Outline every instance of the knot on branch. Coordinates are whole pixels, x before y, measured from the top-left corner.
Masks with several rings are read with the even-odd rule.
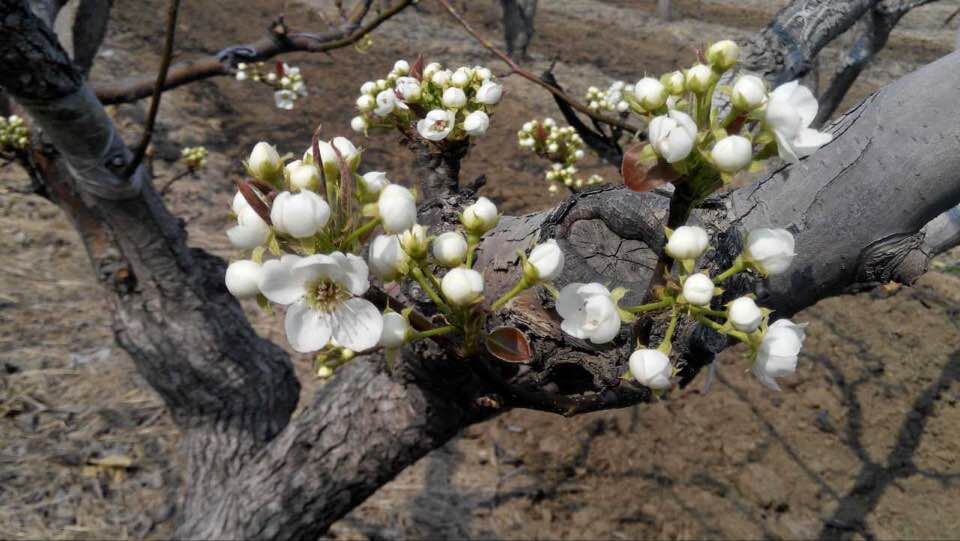
[[[928,258],[921,248],[924,237],[923,231],[918,233],[896,234],[877,241],[865,248],[860,255],[857,265],[857,283],[854,287],[871,287],[876,285],[893,281],[909,285],[918,279],[927,270]]]

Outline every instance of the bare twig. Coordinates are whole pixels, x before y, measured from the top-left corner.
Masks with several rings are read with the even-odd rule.
[[[188,167],[187,169],[183,171],[176,175],[167,182],[164,186],[159,189],[159,194],[162,196],[167,194],[172,185],[181,179],[191,174],[194,171]]]
[[[359,25],[369,12],[370,0],[363,0],[348,22],[333,30],[321,33],[301,32],[288,32],[283,25],[272,25],[270,35],[252,43],[227,47],[212,56],[178,63],[170,68],[163,90],[169,90],[193,82],[217,76],[234,75],[236,61],[250,62],[266,60],[287,52],[326,52],[354,44],[388,20],[414,3],[414,0],[403,0],[378,13],[376,17],[363,25]],[[105,105],[131,102],[150,96],[154,85],[154,80],[148,76],[124,81],[94,84],[93,88],[99,100]]]
[[[592,111],[585,105],[555,86],[551,85],[535,75],[519,66],[508,54],[494,46],[491,42],[480,35],[452,6],[448,0],[437,0],[476,41],[502,61],[508,65],[512,72],[540,86],[552,94],[558,99],[566,102],[569,106],[595,120],[609,125],[618,127],[632,134],[641,130],[622,120]]]
[[[180,0],[169,0],[168,5],[165,41],[162,59],[157,75],[152,97],[151,104],[140,142],[134,151],[133,157],[127,166],[123,176],[128,177],[136,171],[145,155],[151,140],[167,75],[172,59],[177,19],[180,4]]]

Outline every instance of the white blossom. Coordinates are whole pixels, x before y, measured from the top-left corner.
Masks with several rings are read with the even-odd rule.
[[[410,72],[410,67],[409,63],[405,60],[402,59],[395,62],[393,69],[397,74],[404,75]]]
[[[365,192],[371,195],[378,195],[390,182],[385,172],[371,171],[362,175],[360,182]]]
[[[383,315],[383,326],[381,335],[379,340],[379,344],[388,349],[393,349],[398,348],[405,343],[409,327],[407,320],[401,314],[394,312],[390,312]]]
[[[297,93],[291,90],[283,89],[274,92],[275,104],[277,108],[285,110],[292,110],[294,107],[294,103],[297,97]]]
[[[704,273],[693,273],[684,280],[682,293],[685,300],[691,304],[699,306],[705,306],[709,305],[714,293],[715,286],[712,280]]]
[[[402,97],[407,102],[415,102],[419,101],[422,95],[422,91],[420,83],[418,80],[412,77],[399,77],[395,83],[395,87]]]
[[[565,256],[555,239],[550,239],[533,248],[528,257],[528,263],[536,273],[536,281],[551,281],[557,278],[562,272],[565,261]]]
[[[668,114],[655,117],[651,120],[648,130],[648,138],[655,151],[665,160],[669,163],[674,163],[687,157],[693,149],[697,134],[697,126],[691,117],[685,113],[672,109]]]
[[[564,332],[576,338],[589,340],[594,343],[599,344],[610,342],[619,334],[621,321],[616,304],[607,288],[600,283],[570,283],[562,289],[556,303],[556,309],[562,319],[561,327]]]
[[[755,375],[762,384],[774,390],[781,390],[775,378],[791,375],[795,372],[799,354],[805,337],[804,325],[798,325],[787,319],[782,319],[771,324],[764,335],[755,360],[752,370]]]
[[[462,67],[456,70],[451,77],[451,84],[457,87],[463,88],[463,87],[467,86],[470,81],[472,74],[468,68]]]
[[[276,303],[288,306],[285,318],[285,329],[288,341],[295,351],[306,353],[321,349],[333,340],[339,345],[354,351],[360,351],[375,347],[381,335],[383,322],[381,313],[371,302],[360,297],[369,288],[368,269],[363,259],[355,255],[334,252],[303,257],[288,255],[264,263],[259,288],[266,298]]]
[[[304,189],[297,193],[282,192],[274,199],[271,209],[270,217],[274,227],[279,232],[288,234],[296,238],[306,238],[314,235],[327,224],[331,214],[331,210],[327,202],[317,194],[309,190]]]
[[[417,211],[414,195],[406,188],[396,184],[389,184],[381,190],[378,200],[378,210],[384,231],[388,233],[400,233],[412,227],[416,223]]]
[[[746,249],[744,255],[749,262],[756,266],[759,271],[767,275],[779,275],[787,270],[795,256],[795,240],[792,234],[784,229],[777,229],[761,228],[750,231],[748,235]]]
[[[466,95],[462,89],[457,87],[448,87],[443,93],[441,101],[445,107],[452,109],[457,109],[461,108],[465,105],[467,100]]]
[[[809,155],[832,140],[831,134],[818,131],[809,127],[816,117],[818,104],[812,92],[807,88],[799,85],[798,81],[792,81],[776,88],[769,96],[765,114],[765,122],[773,131],[777,140],[780,158],[795,164],[801,158]]]
[[[248,159],[247,164],[250,173],[257,179],[269,183],[282,172],[283,164],[275,147],[265,142],[261,141],[255,145]]]
[[[633,352],[629,359],[629,370],[637,382],[652,389],[661,390],[671,387],[671,379],[673,375],[673,367],[668,356],[656,349],[641,349]]]
[[[640,105],[644,110],[649,112],[657,109],[663,106],[666,102],[668,95],[667,89],[659,80],[649,77],[644,77],[638,81],[634,87],[634,95]]]
[[[361,116],[356,116],[351,119],[351,128],[354,132],[361,133],[365,133],[369,127],[367,120]]]
[[[490,124],[488,115],[483,111],[477,110],[467,115],[463,122],[464,131],[471,136],[479,136],[485,134]]]
[[[261,265],[251,260],[239,260],[231,263],[227,268],[225,275],[225,283],[227,288],[231,294],[240,299],[244,299],[256,297],[260,292],[258,284],[261,276]]]
[[[377,107],[377,101],[373,96],[366,94],[359,96],[356,102],[356,106],[359,111],[365,113],[369,112],[373,110]]]
[[[431,78],[431,82],[436,85],[441,87],[445,87],[450,81],[452,74],[449,70],[439,70],[434,73]]]
[[[751,333],[758,329],[763,319],[763,313],[752,298],[744,296],[736,299],[729,304],[727,312],[728,319],[733,327],[737,330],[748,333]]]
[[[466,207],[463,212],[462,217],[462,223],[466,229],[476,234],[480,235],[494,228],[497,224],[499,220],[499,214],[496,206],[492,201],[485,197],[480,197],[476,202]]]
[[[751,162],[753,157],[752,152],[752,144],[750,140],[740,135],[730,135],[716,142],[711,151],[711,157],[715,165],[722,171],[729,173],[735,173],[747,167]]]
[[[765,80],[755,75],[747,74],[739,76],[733,87],[731,99],[734,106],[742,110],[752,110],[761,106],[767,101],[767,90]]]
[[[370,269],[379,279],[386,281],[391,281],[396,279],[404,273],[409,259],[401,247],[397,235],[377,235],[370,244],[368,258]]]
[[[348,165],[352,169],[356,168],[360,159],[360,152],[352,142],[347,138],[337,136],[329,142],[320,140],[318,146],[320,153],[320,161],[328,178],[339,178],[340,167],[337,155],[334,148],[340,153],[340,156]],[[306,152],[306,156],[312,156],[312,148]]]
[[[496,105],[501,100],[503,93],[503,89],[501,85],[492,81],[486,80],[476,92],[476,98],[479,103],[486,105]]]
[[[401,248],[413,259],[419,260],[425,257],[429,249],[428,232],[427,227],[419,224],[415,224],[399,235]]]
[[[468,247],[467,243],[462,234],[452,231],[437,236],[433,241],[432,246],[432,253],[437,262],[446,267],[455,267],[460,265],[464,262]]]
[[[427,140],[438,141],[445,139],[451,132],[455,125],[455,112],[439,109],[434,109],[427,114],[426,118],[419,120],[417,124],[418,133]]]
[[[289,174],[289,180],[291,187],[300,190],[311,190],[316,189],[320,179],[319,168],[312,164],[304,164],[301,160],[297,160],[288,164],[286,168]]]
[[[474,303],[482,296],[484,289],[484,282],[481,274],[473,269],[468,269],[464,267],[458,267],[448,271],[441,280],[441,289],[445,298],[452,304],[456,306],[465,306]]]
[[[397,107],[397,100],[395,92],[393,89],[387,89],[378,93],[376,97],[376,107],[373,111],[373,114],[380,117],[384,117],[390,114]]]
[[[227,230],[227,235],[232,244],[237,248],[247,250],[255,248],[264,244],[268,239],[270,232],[270,227],[253,208],[248,205],[237,214],[237,225]]]
[[[703,228],[696,226],[679,226],[671,235],[665,247],[665,251],[673,258],[679,260],[687,259],[694,260],[700,257],[705,251],[709,245],[709,237],[707,233]]]
[[[739,58],[740,49],[736,42],[729,40],[722,40],[711,45],[707,50],[706,57],[710,64],[716,67],[722,71],[724,71],[734,66],[737,62]]]
[[[687,71],[685,78],[687,88],[695,93],[699,94],[707,91],[716,80],[717,76],[711,67],[703,64],[697,64]]]

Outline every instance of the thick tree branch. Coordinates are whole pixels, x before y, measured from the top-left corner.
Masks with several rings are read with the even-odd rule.
[[[252,62],[266,60],[281,54],[300,51],[309,52],[324,52],[352,45],[407,7],[413,4],[413,0],[399,0],[379,13],[368,22],[362,23],[371,5],[370,0],[362,0],[354,11],[354,15],[338,28],[323,33],[289,32],[282,20],[272,26],[267,37],[249,44],[228,47],[209,57],[179,63],[171,67],[163,88],[169,90],[193,82],[217,76],[232,75],[238,62]],[[93,83],[94,92],[103,104],[113,104],[130,102],[150,96],[153,90],[155,79],[149,76],[124,81]]]

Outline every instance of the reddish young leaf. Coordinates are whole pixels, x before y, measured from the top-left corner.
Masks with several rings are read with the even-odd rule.
[[[350,207],[352,200],[354,188],[354,178],[353,171],[348,163],[343,157],[336,145],[331,141],[330,145],[336,156],[340,173],[339,195],[342,208],[345,215],[349,215]]]
[[[424,62],[424,58],[422,54],[418,54],[417,59],[411,67],[410,72],[410,76],[415,78],[419,81],[422,81],[423,77]]]
[[[321,157],[319,148],[320,136],[322,125],[318,125],[313,134],[311,142],[311,147],[314,165],[319,169],[320,177],[319,188],[319,195],[325,199],[327,198],[327,180]]]
[[[533,359],[533,351],[528,339],[524,333],[518,329],[513,327],[498,327],[492,331],[486,336],[485,341],[487,349],[492,355],[506,362],[519,363],[526,363]]]
[[[681,177],[669,164],[658,161],[652,166],[641,159],[642,152],[647,143],[638,143],[625,151],[621,167],[621,174],[627,187],[633,191],[644,192],[652,190],[667,183],[673,182]]]
[[[267,224],[272,224],[270,217],[270,209],[260,196],[251,182],[237,182],[237,188],[247,202]]]

